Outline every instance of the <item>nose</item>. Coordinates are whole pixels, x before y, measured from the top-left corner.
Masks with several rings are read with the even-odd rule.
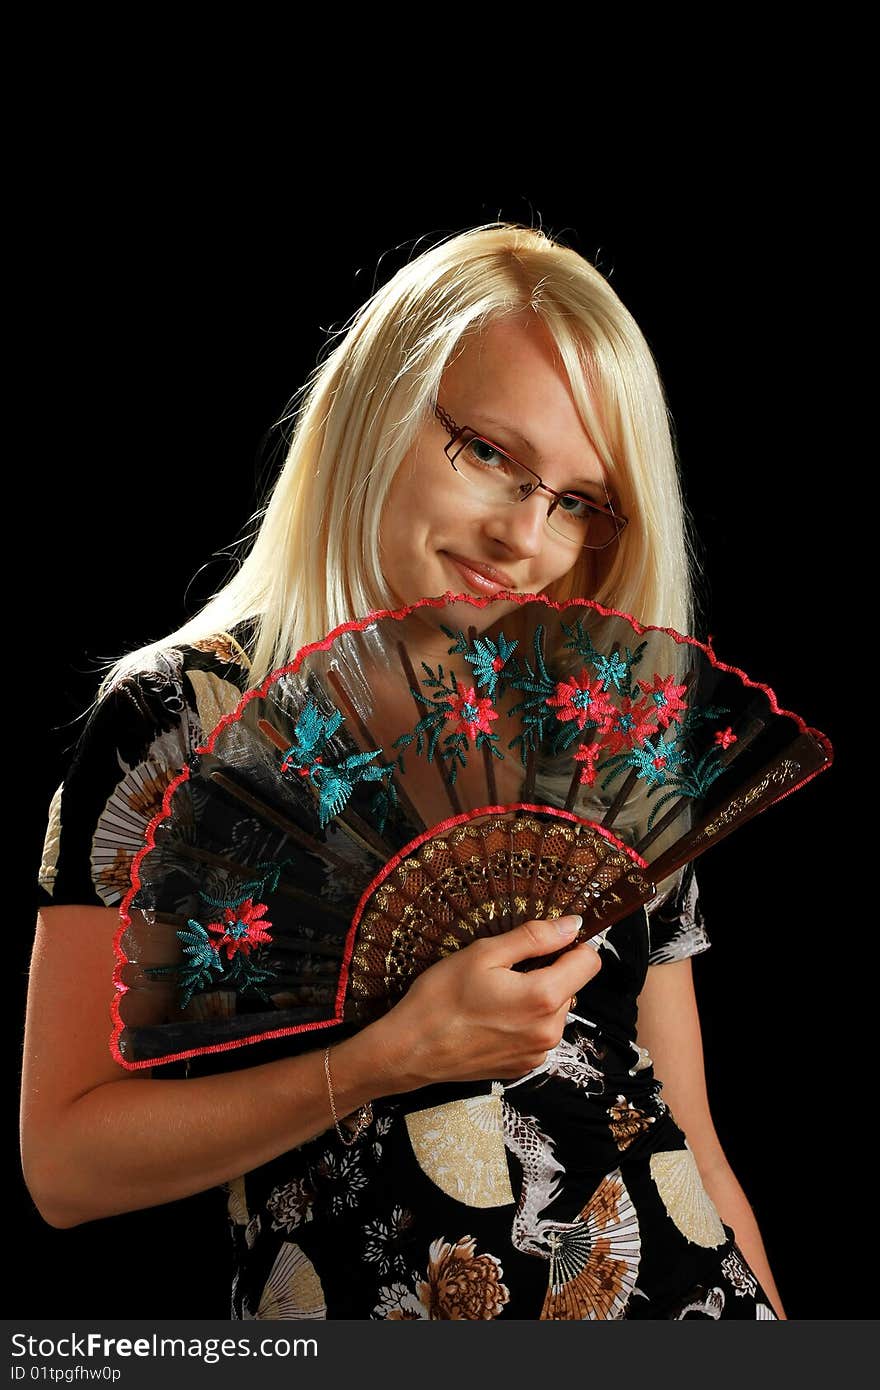
[[[549,499],[538,489],[522,500],[514,503],[494,506],[488,514],[485,526],[485,534],[504,545],[511,554],[523,557],[530,557],[540,553],[550,534],[546,523]]]

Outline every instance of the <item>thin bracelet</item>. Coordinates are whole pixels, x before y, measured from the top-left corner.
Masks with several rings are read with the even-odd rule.
[[[329,1056],[331,1048],[327,1047],[324,1052],[324,1068],[326,1076],[332,1117],[340,1141],[347,1147],[352,1147],[362,1133],[373,1121],[372,1107],[369,1101],[358,1109],[356,1116],[356,1122],[355,1127],[350,1137],[346,1137],[341,1127],[337,1114],[331,1078]]]

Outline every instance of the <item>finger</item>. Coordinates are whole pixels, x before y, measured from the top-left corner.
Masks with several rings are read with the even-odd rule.
[[[553,920],[527,921],[492,940],[493,953],[491,963],[497,966],[508,968],[522,960],[554,953],[573,942],[583,920],[578,916],[568,916]]]
[[[542,986],[549,984],[553,991],[557,992],[561,1003],[566,1002],[596,975],[602,967],[601,957],[597,951],[587,943],[582,943],[566,951],[551,964],[531,972],[527,978],[536,981],[540,980]]]

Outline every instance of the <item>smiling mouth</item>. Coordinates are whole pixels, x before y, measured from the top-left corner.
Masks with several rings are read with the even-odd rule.
[[[469,588],[480,594],[494,594],[504,591],[512,591],[512,587],[504,582],[489,579],[447,552],[443,552],[445,556],[466,581]]]

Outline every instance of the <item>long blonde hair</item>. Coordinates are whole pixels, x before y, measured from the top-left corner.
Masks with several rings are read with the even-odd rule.
[[[447,237],[404,266],[355,313],[340,339],[296,394],[279,424],[292,427],[288,453],[267,502],[256,515],[257,534],[232,575],[195,616],[167,636],[114,662],[102,681],[99,698],[122,676],[142,668],[162,650],[202,640],[252,620],[249,685],[256,688],[270,671],[291,662],[299,650],[343,622],[395,605],[378,563],[380,518],[391,481],[424,422],[431,417],[444,369],[462,340],[496,319],[531,312],[542,318],[554,339],[583,424],[607,470],[610,489],[629,522],[618,543],[604,552],[586,552],[571,572],[544,592],[558,602],[578,594],[637,615],[640,621],[689,631],[693,622],[690,544],[666,400],[652,354],[638,325],[601,274],[579,254],[534,228],[496,221]]]

